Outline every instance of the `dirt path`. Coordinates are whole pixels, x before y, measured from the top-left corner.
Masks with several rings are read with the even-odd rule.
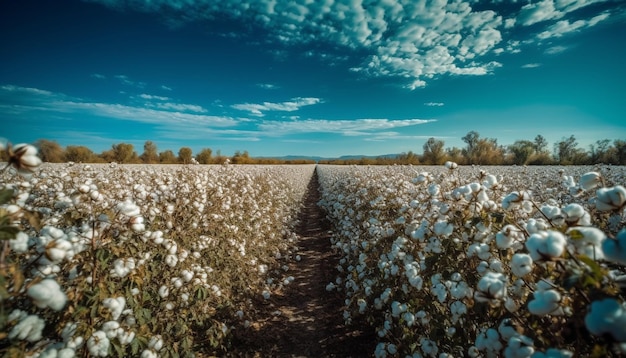
[[[233,356],[260,357],[359,357],[370,356],[374,350],[373,337],[367,336],[360,330],[350,330],[343,326],[341,295],[335,292],[327,292],[325,286],[336,278],[335,269],[339,258],[330,251],[329,231],[330,227],[317,203],[320,199],[319,186],[315,173],[308,187],[303,210],[300,215],[300,226],[297,232],[301,238],[298,245],[301,261],[292,265],[288,274],[296,279],[281,292],[273,294],[266,311],[267,317],[259,322],[259,327],[237,342],[239,352],[233,352]]]

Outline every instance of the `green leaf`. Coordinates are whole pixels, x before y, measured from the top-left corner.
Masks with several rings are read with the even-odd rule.
[[[20,232],[19,228],[12,226],[3,226],[1,227],[0,228],[0,240],[10,240],[15,239],[16,235]]]
[[[13,198],[14,194],[15,193],[13,189],[9,188],[2,188],[4,189],[0,190],[0,205],[2,205],[6,204]]]
[[[584,237],[580,230],[573,229],[575,230],[570,230],[568,233],[571,239],[575,241],[583,239]]]

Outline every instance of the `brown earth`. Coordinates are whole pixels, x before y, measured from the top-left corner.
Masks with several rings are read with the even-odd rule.
[[[319,187],[316,174],[314,174],[307,191],[303,208],[300,214],[300,225],[297,232],[300,237],[298,254],[301,258],[300,262],[294,262],[287,273],[296,279],[290,284],[283,287],[282,292],[273,292],[271,298],[259,308],[263,315],[247,330],[236,335],[229,356],[238,357],[365,357],[373,355],[375,341],[372,332],[365,332],[357,328],[344,326],[342,313],[343,299],[340,293],[326,291],[326,285],[335,280],[338,257],[331,249],[330,238],[330,226],[323,212],[316,203],[320,200]]]

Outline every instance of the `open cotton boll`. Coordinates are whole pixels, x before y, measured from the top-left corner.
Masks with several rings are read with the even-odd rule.
[[[521,253],[516,253],[511,260],[511,270],[514,275],[518,277],[523,277],[533,271],[533,260],[531,256],[527,254]]]
[[[607,188],[601,188],[596,191],[597,197],[595,203],[597,209],[601,211],[605,211],[618,210],[623,208],[626,204],[626,189],[622,186],[618,185],[618,186]]]
[[[550,261],[562,255],[565,250],[565,247],[567,243],[567,239],[562,233],[555,231],[541,231],[543,232],[538,232],[531,235],[526,242],[525,245],[533,261]]]
[[[503,229],[496,234],[496,243],[498,247],[502,249],[506,249],[512,247],[514,243],[523,241],[524,237],[522,231],[516,227],[512,225],[506,225]]]
[[[543,316],[548,314],[557,315],[562,315],[564,312],[560,305],[561,295],[557,291],[552,289],[540,291],[535,291],[533,295],[533,300],[529,302],[528,307],[529,312],[534,315]]]
[[[528,337],[522,335],[518,335],[510,338],[508,342],[508,346],[504,349],[504,358],[525,358],[530,357],[534,352],[533,341]]]
[[[594,172],[588,172],[581,176],[579,180],[579,185],[583,190],[587,191],[592,189],[602,184],[602,177],[600,173]]]
[[[110,346],[110,342],[106,335],[107,334],[103,331],[100,330],[93,333],[91,337],[87,341],[87,346],[89,353],[93,356],[100,357],[104,357],[108,356],[108,351]]]
[[[14,339],[25,340],[29,342],[36,342],[42,339],[42,332],[45,325],[45,321],[36,315],[29,315],[22,318],[11,330],[8,335],[8,339]]]
[[[103,301],[103,305],[110,310],[112,316],[114,320],[118,320],[124,310],[126,303],[126,301],[124,297],[119,297],[115,298],[105,298]]]
[[[604,254],[601,247],[602,243],[606,238],[606,235],[600,230],[594,227],[574,227],[576,228],[571,228],[566,232],[578,253],[586,255],[588,257],[598,260],[604,259]]]
[[[550,348],[545,351],[546,352],[541,352],[537,351],[533,353],[532,358],[569,358],[573,357],[574,353],[570,351],[566,350],[561,350],[554,348]]]
[[[23,253],[27,251],[28,250],[28,246],[29,236],[23,232],[21,231],[16,234],[16,235],[14,239],[9,240],[9,245],[11,249],[12,250],[18,253]]]
[[[60,311],[65,305],[67,301],[67,297],[64,292],[62,292],[59,284],[53,279],[48,278],[30,287],[27,291],[28,296],[32,298],[35,305],[40,308],[44,308],[49,307],[55,311]]]
[[[606,260],[624,265],[626,265],[626,229],[622,229],[617,235],[614,239],[606,238],[602,243],[602,250],[604,254]]]
[[[475,299],[480,302],[487,302],[491,304],[496,304],[506,296],[507,288],[506,286],[507,282],[507,278],[502,274],[489,271],[478,281],[477,290],[474,294]]]
[[[605,298],[605,299],[592,302],[589,311],[585,317],[585,324],[588,330],[593,334],[599,336],[606,334],[611,335],[613,339],[619,342],[626,342],[626,308],[622,302],[621,305],[618,301],[612,298]]]
[[[140,215],[140,208],[132,202],[130,200],[126,200],[126,201],[119,203],[116,207],[116,208],[120,213],[129,217],[138,216]]]
[[[509,194],[503,198],[502,203],[502,208],[506,210],[511,210],[519,206],[525,201],[530,200],[530,194],[526,191],[514,191]]]
[[[565,217],[565,222],[570,226],[574,225],[581,226],[591,226],[591,219],[589,214],[581,204],[571,203],[561,209]]]

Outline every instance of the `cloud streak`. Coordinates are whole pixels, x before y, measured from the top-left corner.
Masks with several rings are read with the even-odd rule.
[[[255,116],[264,116],[265,112],[274,111],[284,111],[289,112],[298,111],[301,107],[317,104],[322,102],[321,98],[305,97],[296,97],[289,101],[277,103],[268,102],[264,102],[260,104],[248,103],[231,105],[231,107],[238,110],[246,111]]]
[[[381,131],[397,128],[410,127],[436,121],[432,119],[403,119],[399,120],[381,119],[365,119],[343,120],[311,119],[299,121],[265,121],[258,125],[259,129],[267,135],[274,136],[280,136],[293,134],[310,133],[329,133],[340,134],[346,136],[357,136],[377,134]]]

